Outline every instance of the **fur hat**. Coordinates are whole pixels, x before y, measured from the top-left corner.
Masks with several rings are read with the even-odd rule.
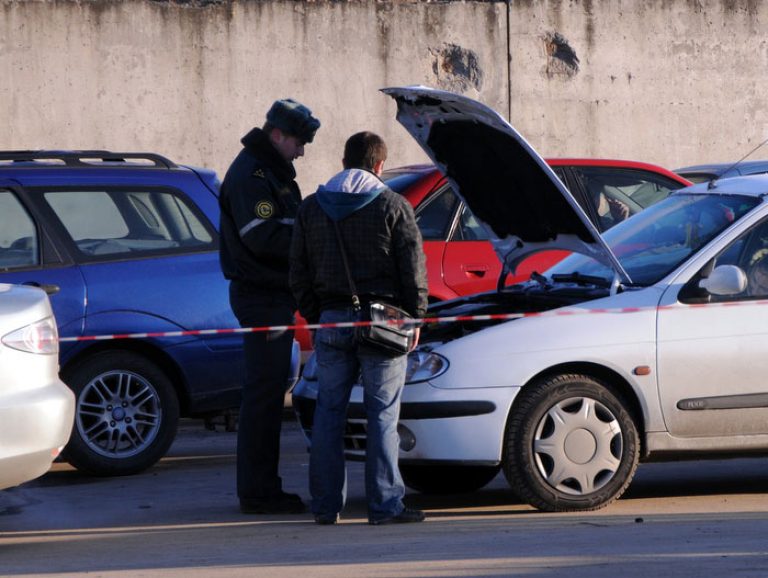
[[[286,133],[299,138],[307,143],[311,143],[317,130],[320,126],[320,122],[317,118],[313,117],[311,111],[305,106],[292,99],[282,99],[274,102],[266,116],[267,122],[271,125],[282,130]]]

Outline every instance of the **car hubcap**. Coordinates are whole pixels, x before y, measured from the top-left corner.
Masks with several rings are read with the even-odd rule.
[[[593,399],[580,397],[566,399],[549,409],[536,428],[533,447],[537,469],[547,483],[557,490],[572,495],[583,495],[596,491],[613,479],[620,465],[623,451],[622,432],[616,417],[602,404]]]
[[[77,417],[77,428],[82,438],[92,450],[103,456],[121,458],[133,456],[146,448],[156,438],[161,420],[161,406],[157,392],[151,384],[139,375],[123,371],[112,371],[99,375],[86,385],[79,398]]]

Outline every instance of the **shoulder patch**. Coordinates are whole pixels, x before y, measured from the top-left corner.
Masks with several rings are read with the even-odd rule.
[[[267,219],[273,216],[274,212],[274,207],[272,203],[268,201],[261,201],[256,204],[255,209],[255,213],[258,217],[263,219]]]
[[[266,176],[263,169],[255,169],[253,173],[252,174],[253,177],[261,178],[265,178]]]

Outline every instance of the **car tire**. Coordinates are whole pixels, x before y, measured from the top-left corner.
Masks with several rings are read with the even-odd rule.
[[[582,511],[599,509],[614,501],[626,490],[636,470],[639,458],[639,439],[637,428],[623,396],[596,378],[586,375],[566,374],[546,378],[523,389],[510,414],[506,435],[503,465],[505,475],[512,488],[522,500],[543,511]]]
[[[110,351],[96,354],[62,372],[62,378],[74,392],[76,397],[75,424],[63,457],[79,470],[97,476],[116,476],[134,474],[149,468],[165,455],[176,435],[179,417],[179,404],[176,392],[169,378],[157,365],[141,355],[126,351]]]
[[[400,464],[400,472],[406,486],[416,491],[427,494],[443,494],[464,493],[478,490],[488,484],[499,472],[501,466],[454,466],[432,465],[414,465]]]

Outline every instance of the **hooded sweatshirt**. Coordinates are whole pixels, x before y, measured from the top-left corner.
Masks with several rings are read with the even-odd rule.
[[[360,169],[348,169],[339,173],[329,180],[325,185],[321,185],[316,193],[318,202],[327,215],[334,221],[340,221],[356,211],[364,207],[377,198],[380,193],[388,187],[374,174]]]
[[[338,224],[358,295],[363,302],[379,299],[400,307],[415,317],[423,317],[427,303],[427,283],[422,241],[412,208],[406,200],[392,191],[374,174],[360,169],[348,169],[336,175],[303,202],[296,218],[291,248],[290,271],[290,286],[303,317],[311,323],[316,323],[323,309],[352,307],[352,293],[344,265],[334,222]]]

